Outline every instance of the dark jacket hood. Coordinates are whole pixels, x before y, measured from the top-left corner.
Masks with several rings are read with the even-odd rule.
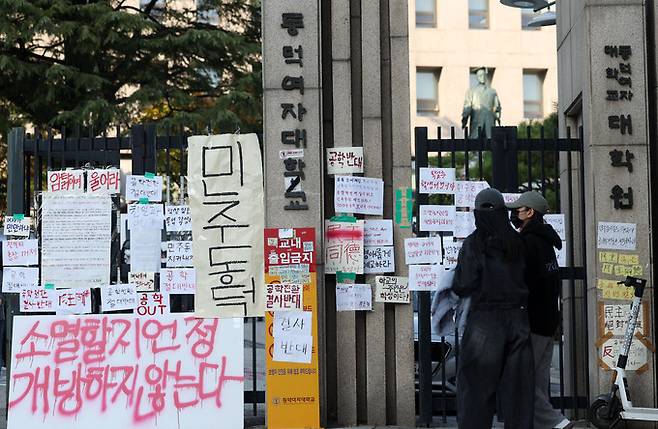
[[[521,235],[530,234],[538,235],[553,246],[559,250],[562,248],[562,241],[557,233],[550,224],[543,223],[537,219],[532,221],[521,230]]]

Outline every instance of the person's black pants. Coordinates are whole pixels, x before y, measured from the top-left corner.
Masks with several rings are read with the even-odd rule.
[[[504,416],[505,428],[524,429],[533,429],[534,391],[534,368],[527,311],[523,309],[487,310],[473,309],[469,315],[467,325],[463,336],[459,359],[459,366],[457,379],[458,401],[458,421],[460,429],[486,429],[491,428],[496,406],[496,392],[501,396],[502,412]]]

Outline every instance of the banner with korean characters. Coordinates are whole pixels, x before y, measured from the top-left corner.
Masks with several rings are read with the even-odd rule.
[[[265,281],[268,286],[272,284],[273,298],[276,294],[275,285],[287,283],[291,280],[296,280],[303,284],[301,295],[302,302],[301,311],[297,306],[274,305],[274,298],[271,307],[277,309],[265,312],[266,338],[266,377],[267,427],[280,429],[289,428],[320,428],[320,416],[317,294],[315,228],[266,228],[264,235],[265,263]],[[295,287],[288,287],[291,296]]]

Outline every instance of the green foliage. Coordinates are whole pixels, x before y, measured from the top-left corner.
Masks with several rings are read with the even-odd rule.
[[[141,0],[141,10],[125,0],[0,0],[0,105],[7,105],[28,123],[56,128],[83,126],[99,130],[111,125],[127,126],[133,123],[153,121],[175,125],[198,126],[211,123],[224,132],[233,130],[238,126],[245,131],[258,131],[262,128],[260,48],[260,0],[205,0],[201,1]]]

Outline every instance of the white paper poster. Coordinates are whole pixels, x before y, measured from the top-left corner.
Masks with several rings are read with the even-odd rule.
[[[340,272],[363,274],[364,258],[364,220],[358,220],[355,222],[339,222],[327,221],[325,236],[326,240],[325,251],[325,273],[330,274],[334,274]]]
[[[69,429],[115,429],[119,428],[170,429],[192,428],[197,429],[242,428],[244,424],[244,327],[241,319],[222,321],[191,318],[189,314],[138,317],[132,314],[114,314],[110,315],[14,317],[11,368],[8,372],[9,400],[8,429],[64,428]],[[99,332],[99,327],[106,327],[106,332]]]
[[[366,219],[364,226],[364,246],[378,246],[393,245],[393,231],[392,220],[388,219],[380,220],[374,220]]]
[[[364,274],[385,273],[391,273],[395,272],[394,246],[366,246],[364,249]]]
[[[274,313],[273,330],[273,335],[275,338],[282,335],[312,335],[312,311],[278,311]]]
[[[8,237],[18,237],[25,238],[29,237],[32,223],[32,217],[27,217],[15,218],[12,216],[5,216],[4,223],[3,234]]]
[[[158,231],[162,229],[164,220],[163,209],[163,205],[159,203],[153,204],[146,204],[134,203],[128,205],[127,211],[128,213],[128,229],[132,231],[136,229],[157,229]]]
[[[464,238],[468,237],[471,233],[475,231],[476,228],[474,214],[473,212],[456,211],[455,216],[454,237],[459,238]]]
[[[405,262],[407,265],[429,263],[440,263],[442,254],[440,237],[427,237],[425,238],[409,238],[405,239]]]
[[[39,253],[38,248],[38,239],[28,239],[26,240],[7,240],[2,242],[3,259],[2,261],[4,266],[22,266],[37,265]]]
[[[64,171],[48,171],[47,176],[48,186],[47,188],[49,192],[55,192],[68,194],[79,193],[83,193],[85,184],[84,177],[84,170],[66,170]]]
[[[646,346],[637,338],[633,338],[630,349],[626,365],[626,371],[634,371],[644,366],[648,363],[648,355]],[[616,366],[619,353],[624,341],[623,338],[610,338],[602,344],[599,353],[600,359],[606,364],[609,369],[614,369]]]
[[[101,305],[102,311],[132,310],[138,306],[138,294],[135,285],[130,283],[128,284],[115,284],[100,288],[101,294]]]
[[[311,363],[312,355],[313,337],[310,335],[279,335],[278,337],[274,337],[274,342],[273,361],[278,362],[304,363],[307,364]]]
[[[192,231],[192,223],[189,205],[165,205],[165,225],[167,232]]]
[[[327,148],[327,175],[341,174],[363,173],[363,147],[337,147],[335,148]]]
[[[410,303],[410,294],[408,282],[408,277],[382,276],[377,276],[375,279],[375,302],[394,303]]]
[[[157,176],[127,175],[126,178],[126,201],[138,201],[145,198],[150,202],[162,202],[162,194],[163,180],[162,176]]]
[[[455,207],[461,207],[474,208],[475,198],[479,192],[490,187],[486,181],[455,181]]]
[[[61,289],[55,291],[54,300],[54,307],[57,314],[60,315],[86,314],[91,313],[91,293],[90,289]]]
[[[630,223],[604,222],[598,222],[597,233],[597,248],[600,249],[627,250],[636,250],[636,223]]]
[[[455,241],[448,239],[444,239],[443,244],[443,266],[447,269],[454,268],[457,264],[459,252],[463,244],[463,241]]]
[[[39,285],[39,267],[3,267],[2,286],[2,293],[17,293],[24,289],[36,289]]]
[[[130,232],[130,266],[131,272],[159,272],[161,265],[161,255],[162,251],[161,236],[161,231],[157,229],[136,229]]]
[[[442,265],[409,265],[409,289],[412,291],[432,291],[437,290],[441,276],[446,271]]]
[[[264,229],[264,197],[260,147],[256,134],[238,135],[226,134],[211,136],[192,136],[188,140],[189,203],[192,217],[193,235],[193,265],[196,270],[197,284],[195,296],[195,316],[200,317],[242,317],[263,316],[265,298],[263,241]]]
[[[558,234],[561,240],[564,241],[566,240],[565,221],[565,214],[545,214],[544,217],[545,223],[550,224]]]
[[[419,193],[426,194],[455,194],[455,168],[420,168],[419,187]]]
[[[194,294],[196,289],[196,274],[194,268],[162,268],[160,272],[160,290],[165,293],[170,294]]]
[[[348,284],[338,283],[336,286],[336,311],[368,311],[372,310],[372,287],[368,284]]]
[[[192,261],[193,257],[192,252],[193,241],[168,241],[166,249],[166,267],[191,267],[193,263]]]
[[[603,309],[604,325],[604,330],[601,334],[610,332],[615,336],[624,336],[628,322],[631,306],[630,304],[605,304]],[[635,332],[644,335],[645,326],[644,321],[646,316],[644,306],[640,306],[638,316],[636,330]]]
[[[561,249],[554,248],[555,253],[558,264],[561,267],[566,267],[567,265],[566,261],[567,247],[567,243],[566,241],[562,241],[562,245]]]
[[[455,216],[455,206],[435,205],[420,205],[420,231],[434,231],[453,232],[454,230]]]
[[[20,291],[20,311],[25,313],[38,312],[55,312],[55,307],[56,291],[52,289],[34,288],[27,288]]]
[[[272,312],[302,310],[303,308],[303,284],[285,283],[278,283],[274,284],[267,284],[266,289],[266,298],[265,309]]]
[[[121,174],[119,169],[112,168],[110,169],[95,169],[87,171],[87,192],[91,193],[110,194],[116,194],[120,193],[120,180]]]
[[[65,195],[45,193],[42,196],[42,232],[41,279],[42,285],[51,284],[56,288],[85,288],[106,286],[110,282],[111,211],[111,199],[109,195],[84,194],[80,195]]]
[[[383,215],[383,180],[375,178],[356,177],[350,176],[335,176],[334,203],[336,213],[349,213],[375,215]]]
[[[128,273],[128,279],[129,283],[135,286],[137,292],[150,292],[155,291],[155,272],[132,272],[132,271]]]
[[[143,292],[138,294],[138,304],[135,313],[140,316],[157,316],[170,314],[170,308],[169,295],[161,292]]]

